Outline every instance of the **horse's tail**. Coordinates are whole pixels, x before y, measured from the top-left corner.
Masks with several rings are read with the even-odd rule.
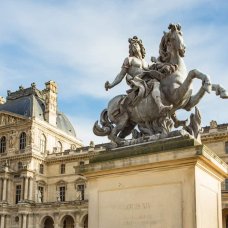
[[[110,134],[112,129],[113,129],[114,126],[112,124],[108,117],[108,114],[107,109],[104,109],[101,114],[100,117],[100,124],[99,126],[98,121],[96,121],[93,127],[93,131],[95,135],[100,136],[106,136]]]

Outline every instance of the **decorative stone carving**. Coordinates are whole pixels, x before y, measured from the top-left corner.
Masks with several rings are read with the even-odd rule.
[[[192,113],[190,116],[190,123],[189,125],[184,127],[185,130],[191,135],[199,141],[201,141],[201,135],[200,135],[203,131],[202,127],[201,126],[201,116],[198,108],[196,106],[195,109],[195,114]]]
[[[139,129],[139,134],[133,134],[139,137],[151,136],[160,134],[164,136],[169,134],[174,126],[176,128],[181,126],[196,138],[199,136],[199,131],[200,115],[198,109],[191,116],[190,125],[186,126],[187,120],[178,120],[175,112],[180,109],[184,109],[188,112],[197,105],[205,94],[214,91],[222,98],[228,98],[228,94],[224,88],[219,85],[211,83],[209,76],[195,69],[187,72],[183,58],[185,54],[185,46],[180,24],[170,24],[168,28],[168,32],[164,32],[159,48],[159,56],[156,60],[153,56],[151,64],[146,63],[145,58],[145,49],[141,40],[136,37],[129,39],[129,56],[125,59],[120,72],[112,83],[106,82],[105,87],[106,90],[110,89],[118,84],[126,77],[127,84],[131,87],[127,94],[115,96],[108,104],[108,107],[101,112],[100,121],[100,125],[96,122],[93,128],[94,133],[99,136],[107,136],[110,140],[118,145],[123,145],[126,136],[130,135],[135,128]],[[202,80],[202,86],[196,94],[192,94],[191,86],[195,78]]]
[[[210,122],[210,128],[212,129],[216,129],[217,127],[217,121],[213,120]]]
[[[11,148],[15,147],[16,142],[17,138],[17,135],[15,131],[12,131],[9,135],[9,148]]]
[[[19,123],[23,121],[22,119],[3,113],[0,113],[0,126],[11,125]]]

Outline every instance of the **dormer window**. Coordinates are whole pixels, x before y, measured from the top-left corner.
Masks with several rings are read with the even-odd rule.
[[[20,148],[19,146],[20,150],[21,150],[25,149],[26,145],[26,133],[24,132],[22,132],[20,136],[20,146],[19,144]]]
[[[6,137],[4,136],[2,136],[0,142],[0,153],[5,153],[6,149]]]

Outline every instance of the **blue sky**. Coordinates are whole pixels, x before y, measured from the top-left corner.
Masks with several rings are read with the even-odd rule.
[[[118,94],[124,93],[127,88],[124,80],[120,85],[107,92],[103,89],[106,80],[112,81],[119,71],[123,61],[128,54],[128,38],[137,35],[142,39],[147,52],[146,58],[148,62],[151,56],[158,56],[158,49],[161,36],[170,22],[179,22],[182,26],[185,42],[187,47],[185,60],[188,70],[197,69],[210,75],[213,83],[222,83],[228,90],[228,47],[227,43],[228,25],[228,4],[226,0],[221,1],[201,0],[161,0],[157,1],[151,0],[99,1],[61,0],[22,0],[18,1],[0,0],[0,95],[5,96],[8,89],[12,91],[17,90],[19,86],[29,87],[32,82],[36,82],[38,88],[43,89],[44,83],[50,80],[56,81],[59,86],[59,109],[67,114],[74,125],[78,136],[87,145],[91,139],[97,143],[106,142],[107,139],[94,136],[92,132],[93,123],[99,118],[100,113],[106,106],[109,99]],[[213,94],[205,96],[199,106],[202,113],[203,125],[208,125],[212,119],[222,123],[228,122],[228,100],[221,100]],[[177,114],[182,118],[191,114],[182,111]],[[199,87],[199,83],[195,82],[195,91]]]

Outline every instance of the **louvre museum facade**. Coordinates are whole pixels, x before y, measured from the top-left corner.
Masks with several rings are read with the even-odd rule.
[[[3,228],[71,228],[88,228],[88,200],[86,178],[77,172],[78,168],[88,164],[90,159],[100,151],[105,149],[105,145],[95,145],[91,142],[90,146],[84,147],[82,143],[77,137],[74,128],[66,116],[58,110],[57,99],[57,86],[55,82],[50,81],[45,84],[46,87],[42,90],[37,89],[34,83],[28,88],[20,87],[18,91],[13,92],[9,91],[6,99],[0,98],[0,227]],[[206,126],[202,135],[202,142],[212,150],[223,160],[228,163],[228,124],[219,124],[215,121],[211,121],[210,126]],[[223,224],[224,228],[228,227],[228,180],[222,184],[222,206]]]

